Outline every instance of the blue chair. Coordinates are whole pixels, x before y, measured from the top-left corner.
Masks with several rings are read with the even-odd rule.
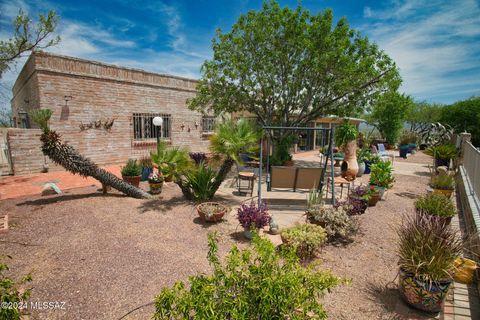
[[[378,145],[377,143],[378,149],[378,156],[384,161],[387,157],[390,162],[390,158],[393,165],[395,159],[395,155],[391,153],[387,152],[386,148],[385,148],[384,144],[379,143]]]

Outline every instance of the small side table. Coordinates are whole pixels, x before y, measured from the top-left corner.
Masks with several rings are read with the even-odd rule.
[[[239,172],[237,182],[238,180],[238,192],[241,193],[241,181],[248,181],[248,185],[247,189],[250,193],[250,196],[253,196],[253,189],[256,177],[256,175],[252,172]]]

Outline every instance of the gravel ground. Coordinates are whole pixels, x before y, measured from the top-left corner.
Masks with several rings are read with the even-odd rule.
[[[32,311],[32,319],[117,319],[136,307],[149,303],[162,288],[196,273],[210,271],[206,260],[207,246],[206,242],[207,232],[215,230],[221,234],[220,252],[224,254],[233,242],[246,246],[233,210],[222,224],[204,225],[198,220],[193,204],[186,202],[175,185],[167,184],[159,200],[136,200],[114,193],[104,197],[93,187],[71,190],[60,196],[23,198],[0,201],[0,210],[10,213],[11,229],[7,234],[0,234],[0,252],[14,257],[7,262],[16,276],[32,271],[33,285],[32,301],[66,301],[65,310]],[[414,197],[426,191],[427,177],[396,176],[397,181],[393,189],[388,192],[386,201],[382,201],[361,216],[361,230],[353,243],[343,246],[326,246],[319,256],[325,268],[331,269],[336,275],[352,278],[352,285],[335,289],[323,299],[331,319],[391,319],[399,317],[416,318],[416,313],[407,308],[400,310],[397,290],[387,289],[386,285],[396,277],[396,237],[393,227],[400,222],[403,213],[412,213]],[[152,305],[142,308],[129,315],[126,319],[148,319],[154,310]]]

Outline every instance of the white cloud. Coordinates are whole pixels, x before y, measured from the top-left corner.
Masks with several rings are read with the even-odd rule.
[[[420,99],[435,100],[439,96],[454,98],[455,93],[463,92],[466,97],[475,94],[480,94],[480,77],[477,72],[480,68],[480,61],[478,57],[480,53],[479,39],[480,33],[480,9],[477,2],[473,0],[464,0],[453,3],[425,2],[413,0],[408,0],[402,3],[396,2],[387,10],[370,12],[372,21],[361,27],[370,37],[374,41],[392,57],[399,67],[404,81],[402,88],[405,92]],[[477,77],[470,76],[476,69]],[[439,98],[447,102],[453,102],[445,98]]]
[[[373,13],[372,15],[372,11],[371,8],[367,6],[368,7],[364,7],[363,14],[363,16],[367,18],[372,17]]]

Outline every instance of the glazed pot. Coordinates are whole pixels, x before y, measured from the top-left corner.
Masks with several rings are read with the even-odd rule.
[[[443,159],[437,158],[436,157],[435,162],[436,167],[444,166],[448,168],[449,168],[450,164],[450,159]]]
[[[139,176],[123,176],[122,174],[122,179],[125,181],[138,188],[140,183],[141,178],[140,174]]]
[[[359,177],[360,177],[364,174],[366,167],[366,165],[364,161],[360,161],[359,163],[358,161],[358,171],[356,176]]]
[[[159,182],[161,183],[149,183],[150,189],[150,193],[153,194],[160,194],[162,190],[163,182]]]
[[[399,148],[399,156],[406,159],[407,158],[408,148],[409,150],[409,145],[401,145]]]
[[[149,179],[148,178],[153,171],[153,168],[149,167],[143,167],[142,170],[141,181],[145,181]]]
[[[248,228],[244,228],[244,234],[245,238],[249,239],[250,241],[253,237],[253,235],[250,229]]]
[[[359,169],[357,158],[356,154],[357,144],[356,140],[351,140],[353,141],[348,142],[345,147],[345,157],[341,167],[342,175],[342,177],[346,178],[348,180],[355,180],[357,174]]]
[[[447,280],[439,282],[428,282],[418,278],[400,269],[399,272],[399,286],[400,294],[404,301],[413,307],[423,311],[435,313],[440,312],[442,309],[443,304],[449,288],[453,280]]]
[[[201,220],[203,221],[210,222],[217,222],[221,220],[226,213],[228,209],[227,207],[219,203],[215,202],[205,202],[200,204],[196,206],[196,208]],[[215,207],[215,211],[211,213],[212,207]]]
[[[368,160],[364,161],[365,165],[365,169],[364,174],[370,174],[371,170],[370,169],[371,163],[372,165],[371,161],[366,161]]]

